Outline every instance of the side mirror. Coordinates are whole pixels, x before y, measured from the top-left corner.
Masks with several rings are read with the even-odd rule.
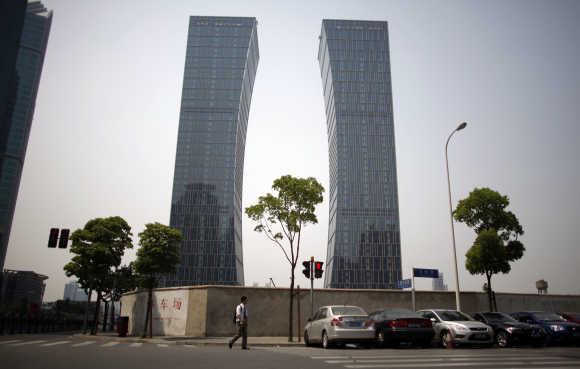
[[[438,322],[436,318],[430,318],[431,322],[434,324]]]

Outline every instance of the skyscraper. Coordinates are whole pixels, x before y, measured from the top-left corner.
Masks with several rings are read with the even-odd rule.
[[[329,149],[330,178],[329,195],[329,226],[325,286],[333,288],[394,288],[396,281],[401,279],[401,262],[397,183],[388,32],[387,22],[339,20],[323,20],[318,55],[320,65],[326,111]]]
[[[24,2],[20,0],[2,2],[0,8],[0,30],[2,34],[0,42],[0,271],[3,268],[18,192],[25,155],[34,112],[35,104],[52,18],[52,11],[48,11],[39,1]]]
[[[161,285],[170,286],[214,284],[239,285],[244,284],[242,245],[242,189],[245,142],[252,91],[259,58],[256,19],[236,17],[196,17],[190,17],[174,177],[170,225],[181,230],[184,236],[181,246],[181,260],[176,273],[162,278]]]

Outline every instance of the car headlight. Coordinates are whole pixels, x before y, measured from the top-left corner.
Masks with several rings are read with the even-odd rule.
[[[508,333],[511,333],[515,330],[517,329],[514,327],[507,327],[506,330]]]
[[[470,330],[470,329],[464,326],[454,326],[454,330],[458,332],[469,332]]]
[[[565,329],[565,327],[560,325],[550,325],[550,329],[555,332],[564,331]]]

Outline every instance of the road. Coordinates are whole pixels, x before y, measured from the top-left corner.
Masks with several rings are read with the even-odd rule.
[[[512,368],[516,369],[565,368],[580,368],[580,348],[574,347],[533,349],[529,348],[497,349],[456,349],[452,350],[436,349],[368,349],[352,348],[325,350],[318,348],[294,347],[256,347],[246,351],[236,347],[230,350],[225,346],[204,346],[146,343],[128,342],[121,339],[103,339],[81,336],[59,335],[0,336],[0,368],[5,369],[101,369],[105,368],[158,369],[229,369],[329,369],[460,368]]]

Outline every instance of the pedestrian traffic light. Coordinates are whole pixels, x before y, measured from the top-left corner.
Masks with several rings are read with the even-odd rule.
[[[56,248],[58,239],[59,229],[57,228],[51,228],[50,231],[48,243],[48,247],[51,248]]]
[[[58,247],[61,248],[67,248],[68,241],[69,237],[70,231],[69,229],[62,229],[60,233],[60,237]]]
[[[309,261],[305,261],[302,263],[304,267],[303,272],[306,278],[310,279],[311,277],[311,262]]]
[[[317,261],[313,264],[315,264],[315,271],[314,269],[315,274],[315,278],[322,278],[323,271],[322,266],[323,268],[323,262]]]

